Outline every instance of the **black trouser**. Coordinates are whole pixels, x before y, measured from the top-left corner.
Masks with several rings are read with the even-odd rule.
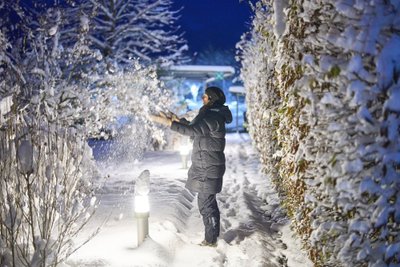
[[[205,240],[210,243],[215,243],[219,235],[220,229],[220,214],[216,198],[216,194],[210,194],[198,193],[198,205],[200,213],[202,217],[205,228]]]

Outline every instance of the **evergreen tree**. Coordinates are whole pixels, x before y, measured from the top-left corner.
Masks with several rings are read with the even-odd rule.
[[[81,15],[84,14],[90,18],[90,27],[89,32],[91,43],[91,47],[100,51],[103,59],[107,64],[125,66],[131,64],[133,58],[139,58],[141,63],[155,63],[161,65],[175,63],[185,60],[184,51],[188,49],[184,40],[179,32],[179,28],[176,24],[179,11],[171,11],[172,0],[91,0],[89,1],[80,1],[76,7],[68,11],[69,17],[72,21]]]

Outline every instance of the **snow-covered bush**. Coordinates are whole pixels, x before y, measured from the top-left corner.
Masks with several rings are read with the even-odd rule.
[[[1,257],[0,262],[2,266],[54,266],[62,261],[80,245],[72,243],[73,238],[86,223],[93,212],[96,201],[93,195],[94,188],[92,184],[93,172],[89,165],[91,161],[91,152],[82,136],[78,135],[74,128],[57,128],[58,121],[56,113],[32,114],[40,111],[39,105],[30,105],[24,109],[11,113],[12,117],[7,122],[6,128],[0,131],[1,141],[0,181],[1,185],[0,197],[1,207],[0,214],[1,244]]]
[[[171,91],[165,88],[165,86],[157,79],[155,67],[142,67],[136,59],[133,66],[128,70],[123,70],[117,73],[104,75],[93,81],[99,89],[96,97],[103,99],[108,99],[106,106],[98,106],[97,114],[103,114],[106,116],[102,121],[106,120],[110,122],[103,126],[111,131],[111,136],[116,143],[115,149],[110,157],[114,159],[122,158],[130,160],[139,159],[146,150],[153,146],[159,147],[165,143],[165,137],[164,133],[159,126],[154,124],[148,120],[148,115],[154,113],[167,110],[171,108],[173,99]],[[96,133],[91,134],[93,137]]]
[[[8,5],[0,5],[1,8],[8,8],[12,16],[18,15],[14,26],[10,27],[10,21],[4,17],[0,18],[0,29],[7,29],[10,35],[14,29],[18,35],[13,35],[11,40],[4,31],[0,31],[0,184],[0,266],[55,266],[64,260],[82,244],[73,244],[74,237],[88,221],[95,210],[96,202],[94,195],[98,183],[90,149],[87,144],[87,137],[99,132],[124,111],[142,123],[141,131],[147,130],[145,138],[150,138],[148,127],[154,126],[146,120],[148,110],[153,112],[169,101],[168,94],[157,89],[161,86],[156,78],[154,69],[143,68],[137,63],[132,69],[104,78],[96,75],[96,53],[89,48],[88,43],[86,23],[82,23],[78,29],[76,43],[69,45],[62,43],[63,14],[58,7],[49,8],[42,14],[28,14],[16,3]],[[138,135],[130,135],[131,140]]]
[[[243,65],[242,75],[249,93],[247,97],[250,131],[259,149],[268,174],[280,173],[275,180],[285,195],[284,202],[293,218],[296,230],[300,233],[313,261],[318,266],[389,266],[400,262],[399,228],[400,218],[399,130],[400,50],[400,35],[399,31],[400,1],[329,1],[294,1],[274,1],[271,5],[264,1],[257,3],[251,40],[243,43]],[[271,141],[276,142],[276,151],[270,152],[271,145],[262,144]],[[265,99],[278,105],[254,104]],[[263,81],[259,76],[270,77]],[[260,117],[267,126],[259,122]]]
[[[0,207],[0,266],[54,266],[61,262],[81,245],[72,243],[73,238],[87,222],[94,211],[96,204],[93,181],[96,176],[91,159],[91,151],[87,144],[83,125],[79,122],[85,112],[85,101],[90,95],[77,85],[68,82],[59,62],[63,52],[58,42],[58,34],[55,29],[60,21],[61,12],[50,8],[34,25],[22,24],[23,37],[26,43],[21,42],[17,37],[11,42],[7,42],[2,31],[1,42],[10,44],[2,48],[0,61],[1,69],[0,100],[12,97],[11,108],[5,110],[0,127]],[[77,43],[73,53],[69,54],[66,60],[70,60],[70,65],[78,66],[76,58],[80,61],[85,55],[85,47]],[[22,9],[17,9],[22,22],[26,22]],[[73,74],[72,67],[68,73]]]

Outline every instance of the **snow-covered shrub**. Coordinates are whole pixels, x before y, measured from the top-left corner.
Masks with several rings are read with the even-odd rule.
[[[399,31],[400,1],[294,1],[276,1],[269,5],[265,0],[257,4],[251,40],[243,48],[243,79],[248,90],[249,120],[250,131],[266,163],[266,171],[272,175],[275,171],[270,169],[274,165],[280,176],[274,180],[285,194],[285,199],[289,212],[293,217],[296,230],[300,233],[313,261],[319,266],[389,266],[400,262],[399,244],[400,196],[399,152],[400,148],[399,125],[400,51],[400,36]],[[256,104],[250,101],[272,98],[279,106]],[[266,136],[277,142],[277,149],[271,153],[263,143],[270,142]],[[265,127],[257,121],[261,114],[273,114],[264,118]],[[266,81],[261,80],[258,76],[273,77]],[[257,49],[266,53],[253,53]]]
[[[107,99],[108,104],[105,106],[99,106],[98,114],[105,114],[109,123],[103,126],[111,131],[111,136],[116,143],[116,148],[111,156],[114,159],[122,158],[130,160],[139,159],[145,151],[154,146],[158,147],[165,143],[164,131],[158,126],[148,120],[148,115],[154,113],[170,109],[172,104],[172,92],[165,87],[158,79],[156,75],[156,69],[153,67],[142,67],[136,59],[133,66],[128,70],[123,70],[113,74],[107,74],[98,78],[95,82],[96,86],[100,88],[96,97],[103,99]]]
[[[17,38],[8,46],[2,47],[0,62],[1,68],[0,100],[12,97],[11,108],[6,110],[7,114],[0,114],[3,118],[0,128],[0,228],[0,266],[54,266],[66,259],[81,244],[73,244],[72,240],[87,222],[96,207],[93,180],[96,176],[92,163],[91,151],[86,142],[85,128],[81,121],[84,116],[90,116],[89,105],[90,94],[77,84],[69,83],[59,61],[63,51],[58,42],[57,24],[60,20],[61,13],[56,10],[49,9],[45,15],[33,26],[24,24],[22,30],[27,31],[23,38],[28,43],[23,43]],[[63,55],[68,59],[83,59],[85,48],[77,44],[73,55]],[[75,60],[68,62],[76,67],[80,64]],[[1,32],[1,42],[5,43],[5,35]],[[24,53],[14,53],[22,48]]]
[[[29,104],[26,108],[11,113],[12,118],[8,120],[6,128],[0,131],[1,143],[0,179],[1,187],[0,196],[1,208],[0,212],[1,250],[1,257],[0,262],[2,266],[55,266],[71,254],[79,245],[72,242],[73,238],[86,223],[94,211],[95,202],[93,180],[94,174],[90,165],[91,161],[91,152],[83,135],[78,135],[75,128],[59,128],[56,111],[52,113],[34,114],[41,111],[39,105]],[[40,105],[47,105],[44,100]]]
[[[74,99],[64,97],[62,92],[56,92],[56,81],[52,79],[47,71],[34,70],[40,76],[33,82],[23,70],[18,71],[32,84],[22,84],[12,87],[9,83],[2,84],[2,90],[12,94],[13,98],[13,104],[1,126],[0,135],[0,184],[0,237],[1,255],[0,262],[2,266],[54,266],[62,261],[79,246],[72,243],[73,238],[90,217],[94,210],[95,200],[93,196],[94,188],[91,181],[95,176],[91,164],[91,153],[84,136],[77,125],[69,123],[75,119]],[[12,71],[4,71],[4,75],[10,75]],[[41,86],[38,88],[30,88],[30,86]],[[39,94],[29,95],[35,91]],[[67,92],[68,88],[62,88]]]
[[[10,42],[4,32],[0,30],[0,101],[1,105],[0,126],[0,266],[54,266],[63,261],[82,244],[73,244],[74,237],[88,221],[96,206],[94,195],[97,183],[96,179],[97,175],[92,160],[91,151],[87,144],[87,137],[99,132],[124,112],[140,121],[143,140],[149,139],[149,127],[155,127],[146,120],[148,110],[155,111],[169,101],[168,94],[159,89],[160,85],[154,74],[154,69],[143,68],[137,63],[132,69],[100,79],[96,74],[96,54],[88,46],[86,23],[82,23],[77,33],[77,42],[70,45],[61,42],[63,31],[63,12],[54,7],[32,17],[19,7],[17,3],[0,7],[10,8],[10,14],[21,16],[12,29],[8,21],[5,17],[0,18],[0,29],[17,30],[18,34]],[[131,133],[129,137],[137,142],[138,135]]]

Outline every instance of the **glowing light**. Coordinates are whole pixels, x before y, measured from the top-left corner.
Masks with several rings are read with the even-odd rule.
[[[134,204],[135,212],[138,213],[148,213],[150,209],[149,200],[148,195],[136,195],[134,199]]]
[[[191,93],[192,95],[194,100],[196,101],[199,89],[200,88],[196,85],[194,84],[190,86]]]
[[[185,156],[189,155],[191,147],[188,145],[181,145],[180,148],[180,155]]]

